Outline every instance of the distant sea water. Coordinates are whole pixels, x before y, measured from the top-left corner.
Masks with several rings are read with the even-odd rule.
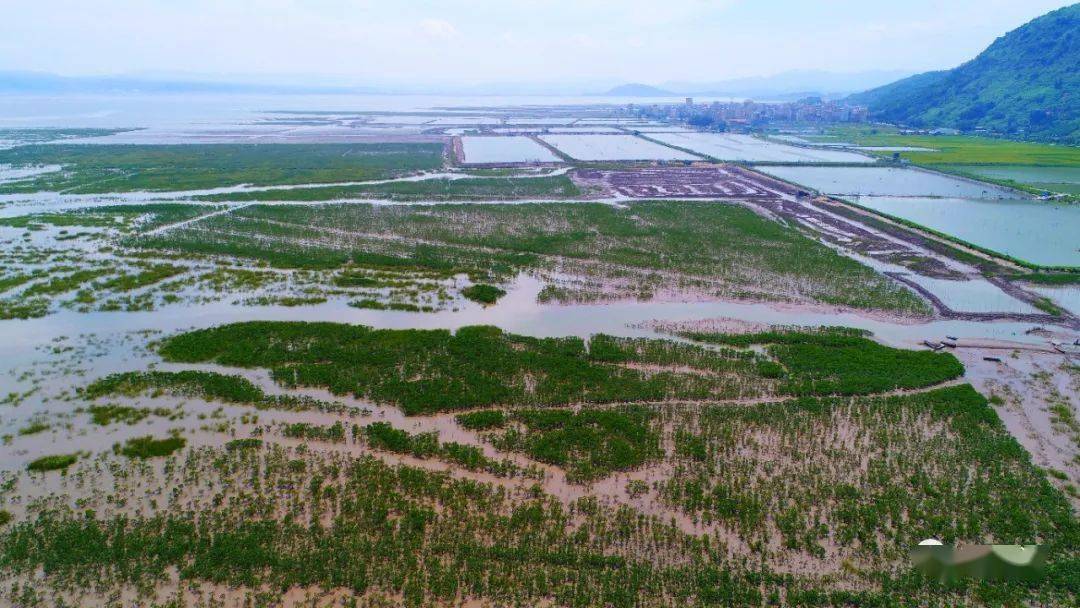
[[[376,111],[397,112],[426,111],[449,107],[562,106],[585,105],[606,105],[623,106],[629,103],[679,103],[684,98],[626,98],[595,96],[566,97],[546,96],[485,96],[463,97],[428,95],[247,95],[243,94],[149,95],[80,95],[0,95],[0,129],[42,127],[97,128],[121,128],[126,127],[171,128],[240,124],[259,118],[261,113],[279,110],[310,111]]]

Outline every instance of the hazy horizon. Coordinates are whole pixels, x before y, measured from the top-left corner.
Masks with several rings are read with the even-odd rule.
[[[131,76],[323,86],[382,87],[511,85],[528,83],[594,90],[621,83],[702,83],[810,71],[847,75],[867,72],[908,73],[952,67],[975,56],[996,38],[1042,14],[1071,3],[1052,0],[960,0],[943,7],[930,0],[880,5],[850,0],[832,0],[812,5],[788,0],[752,3],[744,0],[683,0],[660,4],[633,0],[616,4],[594,0],[544,3],[526,0],[387,3],[362,0],[254,0],[240,4],[194,0],[179,6],[165,0],[104,0],[91,5],[67,0],[18,1],[0,24],[0,71],[42,72],[70,76]]]

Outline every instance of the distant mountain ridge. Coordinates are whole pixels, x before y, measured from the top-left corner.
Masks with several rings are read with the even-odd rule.
[[[875,70],[856,72],[833,72],[818,70],[793,70],[767,76],[757,76],[702,83],[686,82],[663,82],[659,86],[679,94],[692,94],[702,96],[735,97],[753,98],[760,101],[771,100],[776,101],[811,96],[839,97],[889,83],[913,73],[905,70]]]
[[[1074,4],[1041,16],[999,38],[974,59],[954,69],[920,74],[874,89],[848,97],[849,102],[868,105],[874,118],[915,127],[948,127],[967,131],[982,129],[1040,140],[1080,143],[1080,4]]]
[[[600,95],[607,96],[636,97],[672,97],[678,94],[664,90],[654,86],[638,83],[630,83],[613,87]]]
[[[793,70],[772,75],[741,78],[710,82],[674,81],[664,82],[654,86],[640,83],[629,83],[618,86],[598,95],[632,97],[669,97],[690,96],[744,98],[762,101],[778,101],[793,100],[811,96],[820,96],[836,98],[894,81],[899,78],[910,75],[911,71],[889,70],[878,70],[844,73],[815,70]]]

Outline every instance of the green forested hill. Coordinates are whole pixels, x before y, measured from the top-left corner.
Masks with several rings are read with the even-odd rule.
[[[867,104],[877,119],[920,127],[951,127],[967,131],[979,128],[1035,139],[1080,143],[1080,4],[1074,4],[1042,16],[1000,38],[974,59],[952,70],[924,73],[850,97],[850,102]]]

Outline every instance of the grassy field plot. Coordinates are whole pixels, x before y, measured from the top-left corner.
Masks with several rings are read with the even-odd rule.
[[[279,267],[334,268],[350,262],[373,267],[404,268],[505,275],[523,269],[563,267],[569,272],[590,275],[593,286],[562,288],[553,297],[566,301],[631,297],[650,300],[657,291],[679,291],[701,295],[824,302],[855,307],[926,313],[926,305],[910,292],[855,261],[841,255],[795,229],[770,220],[733,204],[681,202],[633,202],[621,207],[592,203],[565,204],[380,206],[359,204],[250,206],[159,235],[129,240],[132,246],[194,254],[213,254],[256,259]]]
[[[240,202],[263,201],[324,201],[348,199],[439,200],[558,198],[574,198],[581,194],[579,188],[565,175],[536,177],[483,177],[456,179],[437,179],[383,183],[379,184],[287,189],[281,190],[258,190],[232,194],[220,194],[195,197],[195,200]]]
[[[934,151],[899,151],[901,157],[922,165],[1024,165],[1054,167],[1080,167],[1080,147],[1013,141],[993,138],[961,135],[952,136],[940,135],[902,135],[895,128],[884,127],[851,126],[829,128],[827,137],[805,136],[810,140],[816,140],[827,143],[841,141],[861,146],[884,147],[903,147],[926,148]],[[891,157],[892,151],[882,151],[875,154]]]
[[[32,145],[0,150],[0,164],[21,165],[61,165],[63,170],[38,176],[32,179],[0,185],[0,192],[61,191],[75,193],[102,193],[144,190],[167,191],[210,188],[248,184],[265,186],[287,184],[319,183],[381,179],[414,172],[439,168],[443,163],[443,144],[265,144],[149,145]]]

